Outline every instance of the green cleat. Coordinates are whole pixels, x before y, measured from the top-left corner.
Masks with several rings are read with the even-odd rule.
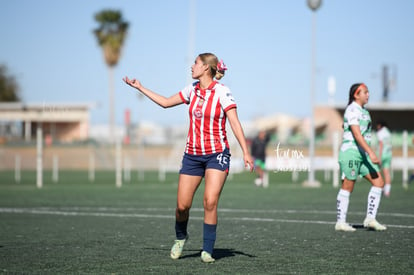
[[[175,260],[175,259],[179,259],[182,254],[182,253],[185,243],[188,239],[188,234],[185,239],[180,240],[176,240],[175,239],[174,244],[171,249],[170,256],[171,258]]]
[[[201,261],[205,263],[211,263],[215,262],[215,260],[211,255],[211,254],[205,251],[202,251],[201,256]]]

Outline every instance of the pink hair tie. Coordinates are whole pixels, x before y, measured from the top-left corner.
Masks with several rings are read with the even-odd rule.
[[[220,60],[217,65],[218,72],[219,71],[223,71],[227,70],[227,66],[224,64],[223,60]]]

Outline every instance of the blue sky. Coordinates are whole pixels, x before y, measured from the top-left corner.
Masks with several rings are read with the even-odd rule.
[[[94,20],[94,14],[107,8],[120,10],[130,25],[122,56],[115,70],[115,100],[116,122],[122,125],[124,109],[131,109],[132,123],[141,120],[152,121],[166,125],[187,123],[187,109],[185,104],[165,111],[147,99],[139,99],[135,91],[122,82],[122,76],[136,77],[147,87],[161,94],[168,96],[177,92],[189,83],[190,65],[198,53],[213,52],[226,63],[229,69],[221,82],[229,86],[237,100],[240,120],[249,120],[265,114],[283,113],[304,117],[310,115],[311,55],[311,33],[312,13],[304,0],[258,0],[254,1],[232,0],[202,0],[90,1],[15,0],[0,2],[1,15],[0,20],[0,63],[8,67],[9,74],[15,76],[19,84],[24,102],[51,105],[59,103],[90,103],[95,105],[91,113],[91,124],[103,124],[109,121],[108,71],[101,51],[92,32],[98,25]],[[391,102],[414,102],[413,80],[414,72],[414,0],[346,0],[324,0],[317,13],[316,50],[317,73],[316,78],[316,103],[328,103],[327,81],[332,75],[336,80],[335,101],[346,103],[349,87],[356,82],[365,82],[371,90],[371,102],[380,102],[382,95],[381,69],[383,65],[388,65],[397,74],[397,85],[389,96]]]

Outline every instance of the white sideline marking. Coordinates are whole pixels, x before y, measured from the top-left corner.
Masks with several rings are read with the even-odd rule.
[[[138,208],[104,207],[78,207],[61,207],[57,208],[43,207],[37,207],[32,209],[60,211],[123,211],[121,212],[129,211],[140,212],[144,211],[149,212],[170,212],[175,213],[175,208]],[[219,208],[218,212],[235,213],[251,213],[255,214],[260,213],[276,213],[299,214],[317,214],[336,215],[336,211],[312,210],[280,210],[274,209],[270,210],[258,209],[237,209]],[[414,218],[414,214],[392,213],[380,212],[379,216],[399,217],[410,218]],[[204,208],[191,208],[191,212],[204,212]],[[353,212],[350,214],[365,216],[367,212]]]
[[[50,210],[42,209],[20,208],[0,208],[0,213],[7,213],[30,214],[47,214],[51,215],[72,216],[87,216],[110,217],[125,217],[148,218],[152,217],[156,218],[173,218],[173,215],[158,215],[136,214],[115,213],[95,212],[80,212],[70,211]]]
[[[84,216],[107,217],[118,217],[141,218],[150,218],[173,219],[175,215],[162,215],[127,213],[119,213],[97,212],[86,212],[72,211],[54,210],[50,208],[0,208],[0,213],[34,214],[45,215],[75,216]],[[241,217],[226,217],[227,220],[247,221],[266,222],[296,223],[319,224],[332,225],[336,222],[328,221],[306,220],[285,219],[263,218]],[[414,229],[414,225],[391,225],[387,224],[387,227]],[[287,213],[304,213],[300,211],[292,210],[293,212],[284,212]],[[192,219],[203,220],[203,217],[194,217],[193,215]],[[312,213],[318,213],[318,211],[312,211]],[[252,210],[252,213],[257,211]],[[87,209],[93,209],[92,207]],[[112,208],[113,210],[118,208]],[[99,208],[101,210],[103,209]]]

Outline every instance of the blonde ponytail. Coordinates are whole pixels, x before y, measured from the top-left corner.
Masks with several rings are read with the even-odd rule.
[[[224,71],[216,71],[215,78],[216,80],[220,80],[224,75]]]
[[[199,55],[199,56],[201,60],[205,64],[209,65],[211,75],[217,80],[220,80],[224,75],[227,68],[226,66],[221,59],[220,62],[217,57],[214,54],[210,53],[203,53]]]

